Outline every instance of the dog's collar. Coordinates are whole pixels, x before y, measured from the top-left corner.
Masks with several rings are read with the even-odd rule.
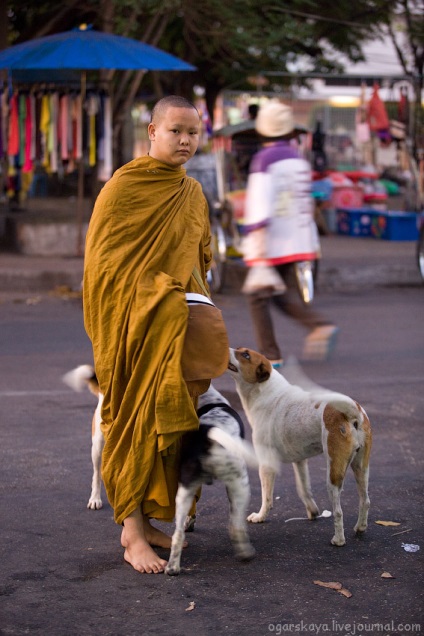
[[[238,412],[228,404],[221,402],[217,403],[213,403],[207,404],[197,409],[197,414],[199,418],[204,415],[208,413],[212,410],[216,408],[221,408],[229,414],[233,416],[238,423],[240,428],[240,435],[243,440],[245,437],[245,431],[243,422]]]

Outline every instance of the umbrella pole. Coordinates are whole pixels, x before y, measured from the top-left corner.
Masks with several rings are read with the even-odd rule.
[[[77,256],[83,256],[83,233],[84,203],[84,159],[83,152],[78,162],[78,180],[77,203],[77,235],[76,252]],[[84,70],[81,75],[81,134],[83,131],[83,120],[84,104],[86,92],[86,73]]]

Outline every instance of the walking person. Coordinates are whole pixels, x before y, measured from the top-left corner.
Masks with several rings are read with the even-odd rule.
[[[264,281],[263,287],[247,295],[259,351],[269,359],[277,369],[284,362],[274,330],[271,313],[272,304],[291,318],[302,324],[310,332],[304,342],[303,359],[324,359],[329,356],[335,343],[338,328],[330,321],[301,300],[296,280],[295,261],[316,260],[319,247],[317,232],[313,217],[313,201],[310,193],[311,179],[311,166],[289,142],[294,135],[294,125],[292,109],[287,105],[277,102],[269,102],[260,108],[256,120],[256,129],[263,141],[263,147],[254,157],[251,163],[247,186],[244,225],[246,235],[242,247],[245,263],[249,268],[267,266],[273,268],[284,283],[286,290],[273,289]]]
[[[105,439],[102,461],[102,476],[116,523],[122,525],[121,543],[124,549],[124,557],[138,572],[151,573],[163,572],[167,563],[152,547],[171,548],[171,538],[151,524],[150,520],[173,521],[175,512],[175,496],[177,492],[180,439],[183,432],[199,428],[194,403],[197,386],[189,386],[182,377],[181,360],[188,311],[185,292],[204,293],[193,274],[196,267],[204,284],[211,259],[208,206],[199,183],[186,175],[183,165],[194,155],[198,145],[201,122],[198,111],[192,103],[179,96],[170,96],[159,100],[153,109],[148,130],[151,147],[148,155],[135,159],[116,171],[97,198],[87,236],[85,256],[83,294],[85,327],[92,343],[96,373],[104,400],[102,411],[102,429]]]
[[[321,122],[318,119],[312,138],[313,169],[320,173],[324,173],[327,169],[327,158],[325,150],[325,140],[326,136],[322,128]]]

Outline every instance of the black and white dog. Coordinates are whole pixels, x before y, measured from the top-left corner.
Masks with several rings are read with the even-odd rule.
[[[194,520],[188,516],[195,494],[202,485],[211,483],[216,479],[224,482],[230,503],[230,518],[229,531],[236,557],[240,560],[251,560],[256,553],[250,542],[247,530],[246,515],[250,499],[250,487],[246,464],[256,467],[258,462],[252,446],[244,440],[244,430],[243,423],[238,413],[230,405],[227,399],[211,385],[207,392],[199,396],[197,411],[199,418],[199,429],[184,434],[182,440],[181,460],[179,485],[176,497],[176,525],[172,540],[171,554],[165,572],[170,575],[180,574],[180,563],[185,531],[192,529]]]
[[[183,434],[182,443],[179,485],[176,498],[176,526],[173,534],[170,558],[165,571],[170,575],[179,574],[182,548],[186,531],[193,531],[195,518],[188,515],[197,491],[203,484],[211,484],[215,478],[225,483],[230,505],[230,519],[229,530],[236,557],[241,560],[251,560],[256,553],[250,542],[247,530],[246,516],[250,498],[250,489],[247,466],[258,467],[258,460],[251,444],[244,440],[244,430],[243,423],[239,415],[230,405],[227,399],[211,385],[207,392],[199,396],[198,405],[199,429]],[[80,391],[87,387],[99,400],[93,416],[92,429],[92,456],[93,470],[92,489],[87,508],[98,509],[102,508],[100,470],[103,441],[100,412],[103,396],[99,389],[94,369],[89,365],[82,365],[63,376],[64,382],[76,391]]]

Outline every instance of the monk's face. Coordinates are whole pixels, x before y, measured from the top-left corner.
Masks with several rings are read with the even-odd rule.
[[[186,163],[195,153],[198,147],[199,139],[200,120],[197,111],[193,108],[185,108],[169,106],[163,114],[153,122],[149,124],[148,130],[151,147],[149,153],[150,156],[171,166],[177,166]]]

